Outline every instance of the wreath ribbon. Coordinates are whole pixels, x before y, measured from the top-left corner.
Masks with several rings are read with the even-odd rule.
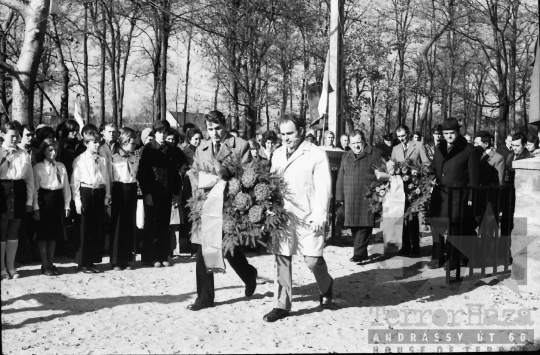
[[[206,200],[203,205],[201,217],[201,233],[200,237],[203,257],[207,271],[217,273],[225,273],[225,265],[223,256],[222,245],[223,211],[224,193],[227,182],[214,175],[203,172],[199,173],[199,188],[211,189]]]

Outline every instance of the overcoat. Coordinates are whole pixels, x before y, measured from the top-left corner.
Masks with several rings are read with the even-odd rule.
[[[432,195],[430,213],[436,217],[449,217],[449,211],[448,207],[449,197],[449,187],[479,186],[479,158],[472,145],[468,144],[465,138],[461,135],[457,137],[452,149],[448,153],[447,141],[442,141],[435,150],[434,159],[432,163],[432,167],[435,171],[437,184],[434,189]],[[461,205],[459,204],[460,196],[456,191],[453,195],[452,214],[452,219],[455,223],[460,217],[460,212],[466,210],[468,199],[472,198],[472,193],[461,196]]]
[[[331,193],[331,178],[328,157],[324,150],[309,142],[304,140],[292,155],[287,159],[285,146],[280,147],[274,151],[271,163],[271,172],[277,172],[283,174],[284,178],[287,183],[289,192],[286,197],[284,207],[291,214],[291,219],[287,227],[282,231],[278,237],[274,237],[269,244],[268,251],[275,254],[289,256],[295,255],[314,256],[323,256],[324,238],[323,231],[313,232],[308,224],[313,221],[326,221],[328,208],[328,204]]]
[[[371,182],[367,175],[374,175],[374,170],[373,165],[379,166],[384,163],[383,158],[383,152],[376,148],[367,145],[360,154],[356,157],[352,151],[348,151],[343,155],[336,185],[336,201],[342,201],[344,204],[344,226],[349,227],[373,227],[375,224],[374,214],[369,210],[369,201],[364,197],[367,191],[367,187]]]
[[[505,160],[503,156],[491,149],[488,153],[484,153],[480,160],[480,185],[483,186],[500,185],[504,185],[505,169]]]

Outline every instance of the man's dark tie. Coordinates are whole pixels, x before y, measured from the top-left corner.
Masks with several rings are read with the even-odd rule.
[[[7,163],[7,167],[9,170],[10,165],[10,161],[8,159],[9,156],[13,154],[13,151],[11,150],[10,149],[4,157],[3,156],[1,163],[0,161],[0,166],[5,162]]]
[[[55,164],[56,163],[51,163],[52,167],[55,168],[56,172],[56,176],[58,180],[58,182],[61,184],[62,183],[61,176],[59,169]]]
[[[131,167],[131,163],[129,157],[130,159],[130,153],[128,153],[126,152],[127,165],[128,171],[131,177],[132,176],[133,176]]]
[[[404,153],[404,157],[407,157],[407,152],[408,148],[406,144],[403,145]]]
[[[217,155],[220,149],[220,145],[221,145],[219,142],[215,144],[215,155]]]

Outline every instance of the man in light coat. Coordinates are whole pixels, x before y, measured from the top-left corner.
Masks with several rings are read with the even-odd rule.
[[[409,128],[405,125],[399,125],[396,130],[396,136],[401,143],[393,147],[391,159],[398,162],[404,162],[408,160],[418,163],[429,165],[430,161],[426,153],[426,150],[421,142],[410,139],[410,133]],[[420,257],[419,239],[420,241],[419,234],[420,232],[418,215],[414,215],[410,220],[404,222],[404,226],[402,236],[402,247],[398,253],[401,256]]]
[[[276,307],[262,318],[266,321],[272,322],[287,316],[291,310],[292,300],[292,255],[302,255],[308,266],[314,275],[320,292],[320,303],[323,308],[327,308],[331,305],[333,280],[328,272],[326,263],[323,257],[324,240],[323,225],[327,218],[328,204],[331,193],[331,178],[328,158],[324,150],[305,140],[305,122],[302,118],[294,116],[284,117],[280,122],[281,135],[284,145],[276,150],[273,155],[271,172],[282,173],[288,185],[289,193],[285,201],[285,209],[291,214],[291,219],[287,228],[281,232],[280,237],[274,237],[270,242],[268,250],[275,255],[276,275]]]

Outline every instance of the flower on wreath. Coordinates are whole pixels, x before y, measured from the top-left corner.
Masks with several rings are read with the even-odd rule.
[[[380,196],[383,197],[385,196],[386,192],[385,190],[380,190],[379,193]]]
[[[384,200],[384,198],[382,197],[378,197],[379,202],[383,202]]]
[[[418,188],[415,190],[416,194],[420,194],[421,192],[422,191]]]
[[[256,182],[257,178],[257,174],[254,168],[248,168],[246,169],[245,169],[241,179],[242,184],[247,188],[250,188],[254,186]]]
[[[406,174],[408,170],[407,167],[403,167],[401,170],[403,174]]]
[[[225,233],[230,234],[234,233],[236,224],[234,220],[234,219],[229,216],[226,216],[223,220],[223,228],[222,228]]]
[[[408,175],[404,175],[402,179],[403,179],[404,183],[405,182],[409,181],[410,177]]]
[[[193,209],[192,207],[193,212],[198,213],[202,213],[203,206],[205,201],[203,200],[198,200],[200,201],[196,201],[193,205]]]
[[[268,200],[271,196],[272,191],[269,185],[264,183],[260,183],[255,186],[254,190],[254,194],[257,201],[261,201]]]
[[[418,175],[418,171],[416,170],[412,170],[411,173],[413,176],[417,176]]]
[[[395,168],[395,175],[400,175],[401,173],[401,169],[399,168]]]
[[[237,209],[242,211],[246,211],[251,205],[251,198],[248,194],[240,192],[235,196],[234,200],[234,204]]]
[[[229,181],[228,188],[228,195],[230,196],[234,196],[238,194],[241,190],[241,184],[239,180],[235,178],[233,178]]]
[[[376,189],[377,193],[378,192],[381,190],[381,186],[377,186]]]
[[[263,218],[263,208],[259,205],[253,205],[249,211],[248,216],[251,223],[256,223],[260,222]]]

